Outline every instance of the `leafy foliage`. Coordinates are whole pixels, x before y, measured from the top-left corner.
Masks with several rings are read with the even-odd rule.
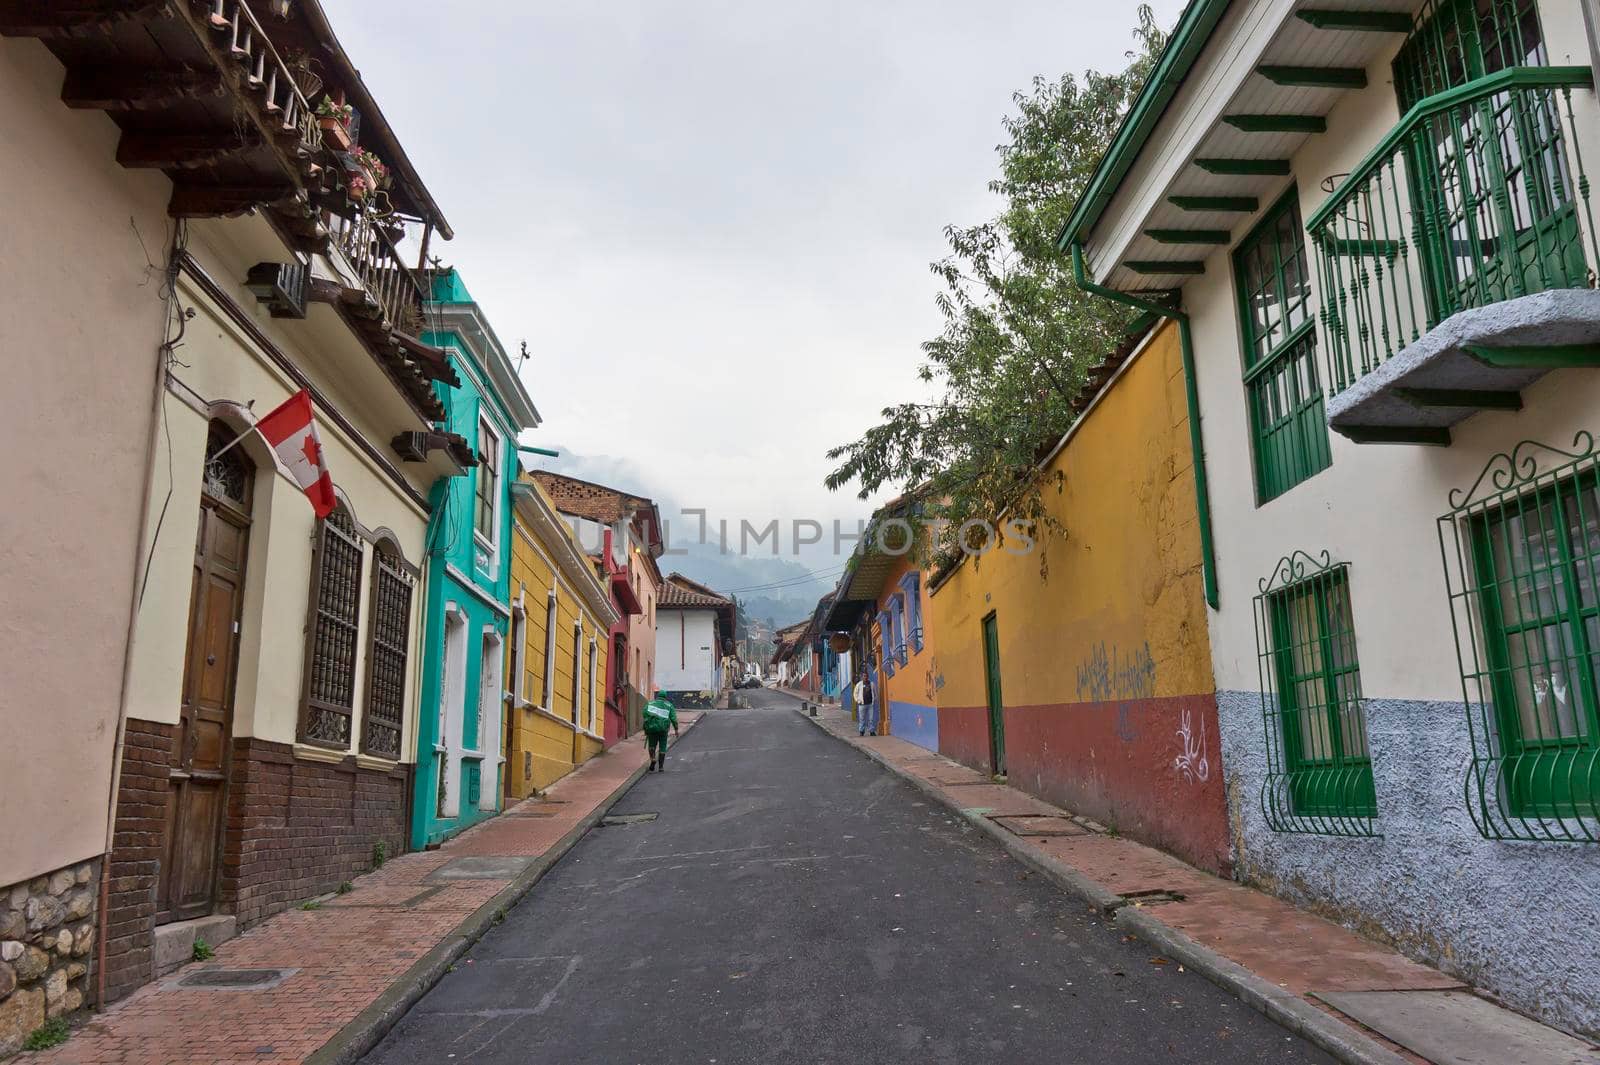
[[[60,1016],[48,1020],[29,1034],[23,1043],[22,1049],[29,1051],[39,1051],[49,1049],[65,1042],[70,1034],[70,1029],[66,1020]]]
[[[1070,262],[1054,246],[1057,236],[1166,40],[1147,5],[1140,5],[1129,65],[1120,72],[1034,80],[1030,91],[1013,94],[1017,112],[1003,121],[1010,141],[997,147],[1001,172],[989,187],[1005,201],[998,216],[979,225],[946,227],[949,253],[930,267],[943,286],[935,298],[945,321],[940,335],[924,343],[919,378],[939,392],[937,402],[905,402],[882,410],[882,420],[857,439],[827,452],[837,464],[824,481],[833,491],[855,482],[863,499],[888,484],[916,490],[927,517],[949,523],[937,541],[921,545],[930,553],[952,548],[956,529],[967,519],[993,520],[1003,511],[1046,530],[1058,525],[1042,509],[1042,482],[1029,474],[1042,455],[1072,424],[1071,401],[1083,384],[1086,371],[1122,341],[1132,312],[1079,291],[1072,279]]]

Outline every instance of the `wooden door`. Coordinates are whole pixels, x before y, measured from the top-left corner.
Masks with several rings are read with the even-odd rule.
[[[992,613],[983,619],[983,640],[992,771],[996,776],[1005,774],[1005,742],[1000,665],[1000,654],[996,615]]]
[[[213,907],[225,806],[236,664],[253,469],[238,448],[212,457],[234,434],[225,429],[213,434],[208,453],[196,544],[180,721],[174,734],[170,765],[166,846],[158,884],[156,921],[160,923],[207,915]]]

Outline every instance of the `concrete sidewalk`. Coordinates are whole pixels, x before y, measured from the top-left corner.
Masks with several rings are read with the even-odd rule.
[[[144,987],[82,1025],[60,1048],[19,1058],[33,1065],[124,1065],[350,1062],[369,1049],[487,928],[499,919],[644,773],[646,758],[642,735],[620,743],[554,784],[543,798],[525,800],[430,851],[399,855],[356,881],[348,894],[327,896],[267,920],[218,948],[212,960],[190,964]],[[276,983],[253,989],[217,989],[183,986],[204,973],[243,970],[280,969]],[[681,726],[686,732],[701,716],[685,711]]]
[[[810,721],[887,767],[998,840],[1013,856],[1057,881],[1175,962],[1189,966],[1341,1060],[1366,1065],[1485,1063],[1600,1063],[1600,1050],[1503,1008],[1472,992],[1461,980],[1411,960],[1392,949],[1257,890],[1208,874],[1156,849],[1110,834],[1104,827],[1053,806],[922,747],[889,736],[858,737],[851,716],[836,707],[822,706]],[[1333,1007],[1328,999],[1337,1001],[1384,1029],[1382,1034]]]

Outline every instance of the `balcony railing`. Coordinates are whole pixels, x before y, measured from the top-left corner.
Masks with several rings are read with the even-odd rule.
[[[313,156],[322,144],[321,130],[314,111],[298,87],[293,75],[243,0],[205,0],[206,22],[222,47],[245,72],[246,85],[263,95],[263,106],[267,114],[276,119],[285,134],[294,133],[298,139],[298,152],[303,156]]]
[[[1588,67],[1519,67],[1505,70],[1419,101],[1307,221],[1307,230],[1319,252],[1323,324],[1331,390],[1337,394],[1453,313],[1545,290],[1591,285],[1591,263],[1600,263],[1590,202],[1590,186],[1578,148],[1571,90],[1594,84]]]
[[[387,327],[410,333],[416,330],[426,295],[415,273],[405,264],[389,234],[387,222],[364,209],[349,216],[334,215],[332,221],[333,241],[353,267],[362,283],[375,302]]]

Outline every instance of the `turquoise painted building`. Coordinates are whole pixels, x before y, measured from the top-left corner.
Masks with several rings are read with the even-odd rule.
[[[506,644],[508,639],[512,510],[510,487],[517,478],[517,433],[537,427],[541,419],[504,349],[456,271],[447,268],[434,274],[424,341],[444,351],[461,384],[436,383],[449,415],[440,429],[466,439],[479,461],[462,476],[442,477],[433,485],[425,565],[424,654],[419,696],[419,728],[411,828],[411,846],[422,849],[500,811],[504,792],[502,778]]]

